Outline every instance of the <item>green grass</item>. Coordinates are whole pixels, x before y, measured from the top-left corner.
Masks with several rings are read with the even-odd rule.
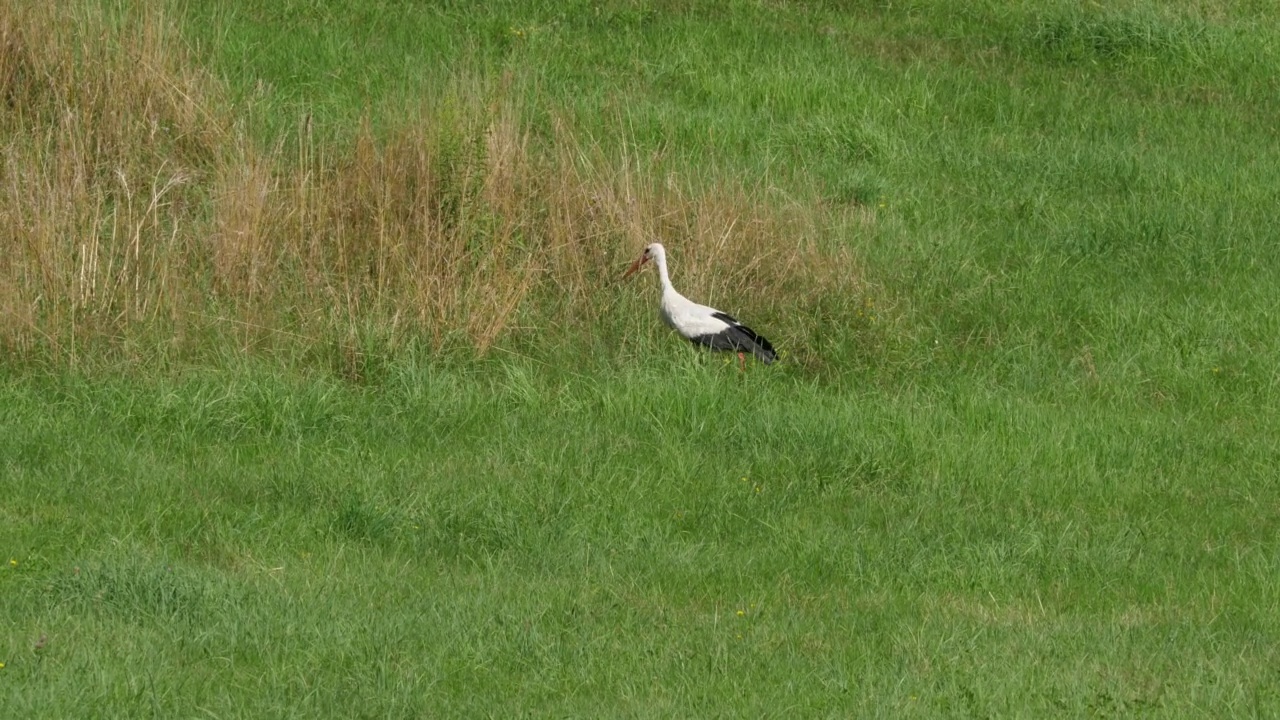
[[[19,565],[5,569],[4,703],[19,717],[101,714],[328,715],[506,714],[520,708],[540,714],[882,714],[1187,714],[1205,706],[1238,716],[1274,707],[1278,529],[1273,480],[1275,419],[1238,406],[1190,414],[1168,409],[1038,401],[1020,392],[968,383],[928,388],[831,391],[762,373],[681,360],[650,369],[576,376],[508,362],[480,371],[404,367],[376,391],[246,369],[164,379],[10,380],[4,385],[5,545]]]
[[[867,276],[865,296],[766,299],[723,286],[714,299],[781,343],[785,362],[747,370],[693,353],[657,323],[653,277],[602,286],[563,323],[502,336],[486,358],[378,343],[379,327],[354,361],[301,350],[257,354],[210,344],[191,360],[148,349],[67,365],[15,357],[0,369],[0,717],[277,716],[905,716],[1272,717],[1280,706],[1280,449],[1280,261],[1272,246],[1279,189],[1280,22],[1263,2],[983,3],[487,3],[252,2],[175,4],[197,58],[227,83],[255,140],[267,148],[296,142],[302,116],[313,116],[321,151],[339,156],[365,119],[387,133],[423,105],[456,103],[460,85],[492,98],[517,96],[536,147],[553,151],[561,118],[603,152],[683,187],[737,182],[804,217],[824,248],[852,253]],[[813,347],[800,347],[788,327],[835,322]],[[667,238],[680,285],[680,238]]]

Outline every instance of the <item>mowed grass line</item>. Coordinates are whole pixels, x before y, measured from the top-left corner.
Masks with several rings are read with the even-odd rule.
[[[3,707],[14,717],[179,713],[330,715],[503,714],[515,708],[555,714],[906,714],[1137,713],[1174,717],[1208,706],[1239,715],[1274,708],[1278,521],[1272,485],[1274,414],[1248,435],[1223,419],[1248,407],[1198,415],[1147,409],[1099,412],[1091,403],[1045,403],[993,386],[834,394],[799,381],[676,360],[656,370],[556,379],[518,363],[477,371],[404,368],[379,391],[258,371],[147,380],[9,380],[3,387],[4,546],[17,563],[4,569]]]

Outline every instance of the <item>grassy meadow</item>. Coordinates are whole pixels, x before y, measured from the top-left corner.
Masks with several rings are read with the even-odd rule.
[[[1272,217],[1280,201],[1280,22],[1270,4],[1248,0],[1041,2],[382,2],[316,0],[137,3],[17,1],[0,11],[0,717],[732,717],[1274,717],[1280,701],[1280,262]],[[667,244],[676,288],[741,317],[777,345],[783,359],[770,367],[699,353],[660,324],[653,271],[619,283],[625,264],[654,239]]]

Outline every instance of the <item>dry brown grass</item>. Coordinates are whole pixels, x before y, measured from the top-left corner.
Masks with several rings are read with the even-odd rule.
[[[0,313],[0,337],[8,349],[24,355],[42,347],[71,360],[102,338],[119,339],[144,326],[168,324],[197,298],[190,297],[192,219],[200,215],[200,180],[214,161],[225,136],[225,124],[209,113],[211,83],[184,58],[170,26],[152,17],[129,17],[119,32],[105,15],[70,14],[56,4],[17,3],[0,10],[0,158]]]
[[[819,332],[813,299],[858,293],[859,279],[852,258],[820,249],[823,213],[774,198],[765,190],[724,183],[693,192],[656,159],[609,151],[560,122],[551,141],[534,141],[503,89],[475,90],[484,83],[459,85],[444,110],[425,108],[387,133],[362,128],[347,148],[317,143],[308,117],[300,120],[297,136],[264,147],[247,136],[220,86],[189,59],[173,25],[155,13],[137,13],[116,24],[109,16],[59,12],[49,3],[0,8],[0,153],[0,342],[10,354],[74,362],[90,353],[153,346],[190,353],[231,340],[244,349],[340,347],[353,368],[372,334],[387,349],[422,340],[485,352],[506,336],[526,330],[563,337],[600,331],[616,311],[614,298],[650,296],[651,288],[620,291],[614,282],[627,260],[646,243],[660,238],[671,247],[676,284],[697,299],[770,318],[791,312],[793,338]]]

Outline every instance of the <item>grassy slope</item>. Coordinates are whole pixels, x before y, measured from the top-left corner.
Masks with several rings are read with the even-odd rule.
[[[233,28],[212,45],[220,68],[248,88],[263,83],[284,129],[307,111],[338,135],[371,104],[395,105],[400,94],[432,97],[446,78],[518,73],[532,114],[569,112],[583,132],[671,158],[683,178],[724,174],[777,188],[777,195],[860,203],[875,215],[831,240],[853,247],[871,266],[871,280],[887,286],[889,304],[906,303],[909,343],[894,360],[916,366],[932,340],[948,346],[945,361],[1029,384],[1045,384],[1086,355],[1126,387],[1155,375],[1181,375],[1188,354],[1200,354],[1198,370],[1250,364],[1275,331],[1277,264],[1260,255],[1280,186],[1274,118],[1278,29],[1262,8],[1245,3],[1205,3],[1195,12],[1136,2],[1110,10],[1081,10],[1069,4],[987,2],[962,11],[946,3],[917,3],[883,9],[869,3],[852,12],[816,7],[766,8],[743,2],[713,13],[691,5],[495,3],[485,8],[397,5],[369,12],[362,4],[254,3],[218,15]],[[1266,381],[1271,367],[1250,367],[1252,379]],[[786,304],[759,303],[780,314]],[[854,332],[845,345],[866,341]]]
[[[242,5],[190,23],[208,39],[211,61],[248,94],[263,78],[278,127],[291,128],[304,107],[337,137],[364,108],[398,93],[424,93],[458,74],[488,75],[519,65],[537,81],[535,109],[572,112],[590,133],[665,152],[697,173],[763,178],[787,194],[874,206],[880,221],[834,238],[861,253],[887,307],[885,338],[817,382],[799,371],[735,373],[658,343],[625,360],[562,349],[576,373],[521,359],[455,367],[402,358],[369,389],[239,365],[166,377],[7,377],[0,406],[0,466],[6,490],[0,543],[19,564],[2,572],[0,703],[13,716],[105,714],[420,714],[432,710],[509,715],[514,706],[575,714],[735,713],[1027,714],[1271,714],[1278,703],[1276,432],[1277,264],[1268,247],[1277,192],[1274,85],[1277,29],[1261,6],[1204,4],[1185,12],[1137,2],[1110,12],[992,2],[964,12],[925,2],[891,10],[733,4],[726,20],[673,2],[660,13],[638,4],[389,7],[291,2]]]

